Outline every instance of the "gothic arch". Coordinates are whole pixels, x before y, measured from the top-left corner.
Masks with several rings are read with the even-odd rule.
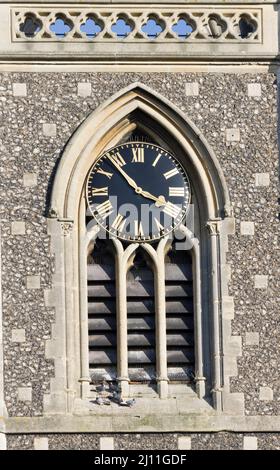
[[[55,178],[51,202],[51,210],[60,217],[74,219],[77,215],[78,203],[85,178],[93,162],[102,152],[116,144],[138,123],[144,127],[147,121],[158,125],[160,129],[173,139],[180,148],[180,153],[188,156],[190,171],[199,187],[199,192],[203,197],[203,207],[205,211],[205,218],[211,219],[222,216],[231,212],[229,196],[226,183],[218,161],[207,141],[193,123],[172,103],[162,96],[141,83],[134,83],[108,99],[93,112],[89,116],[73,135],[66,147]]]
[[[230,377],[236,374],[236,359],[240,352],[240,338],[231,336],[231,321],[233,317],[233,300],[228,294],[229,268],[226,263],[227,237],[234,232],[234,223],[227,186],[220,166],[212,150],[196,127],[179,109],[166,99],[140,83],[134,83],[113,96],[95,110],[74,133],[65,150],[58,168],[53,187],[48,225],[52,248],[56,259],[56,270],[53,276],[53,289],[45,292],[46,305],[56,309],[56,317],[52,339],[47,342],[46,356],[55,360],[56,375],[51,384],[51,393],[45,396],[45,409],[47,413],[72,413],[75,408],[87,395],[88,386],[87,367],[86,316],[85,265],[83,261],[89,242],[84,226],[85,208],[83,189],[88,172],[95,159],[107,149],[117,144],[138,126],[152,135],[166,147],[171,142],[183,164],[187,165],[190,178],[193,183],[200,221],[199,233],[184,233],[192,239],[191,247],[197,278],[197,290],[202,292],[197,304],[204,312],[203,318],[199,315],[199,322],[206,324],[209,357],[205,359],[209,372],[208,391],[212,393],[214,409],[218,412],[232,410],[243,413],[243,395],[230,393]],[[119,246],[119,262],[123,264],[122,277],[125,283],[125,271],[123,252]],[[197,381],[204,382],[202,361]],[[204,394],[204,386],[200,384],[197,397],[202,398]],[[154,256],[149,245],[143,248]],[[200,329],[199,338],[203,340]],[[165,387],[162,383],[163,397]],[[121,303],[125,294],[120,297]]]

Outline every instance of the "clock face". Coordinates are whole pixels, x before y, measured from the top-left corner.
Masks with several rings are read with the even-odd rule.
[[[104,229],[112,235],[128,241],[151,241],[161,238],[171,232],[181,223],[185,216],[190,202],[190,186],[187,174],[176,158],[167,151],[153,144],[142,142],[129,142],[113,148],[104,153],[95,163],[90,170],[87,182],[87,199],[90,210],[97,223]]]

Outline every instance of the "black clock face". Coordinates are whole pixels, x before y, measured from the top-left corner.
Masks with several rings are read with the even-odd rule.
[[[112,235],[128,241],[151,241],[161,238],[174,230],[182,221],[185,216],[190,200],[190,188],[188,176],[183,168],[173,155],[154,144],[139,142],[129,142],[110,149],[99,158],[90,170],[87,183],[87,198],[90,211],[98,224]]]

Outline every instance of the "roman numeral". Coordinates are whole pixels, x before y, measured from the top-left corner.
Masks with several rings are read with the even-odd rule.
[[[92,191],[92,196],[108,196],[108,187],[97,188],[93,187],[91,191]]]
[[[144,233],[141,221],[138,225],[138,221],[134,221],[134,228],[135,236],[141,237],[139,236],[144,236]]]
[[[169,187],[169,196],[182,197],[184,197],[184,193],[185,193],[184,187]]]
[[[113,164],[121,167],[125,165],[126,163],[122,156],[119,152],[114,153],[116,154],[111,155],[107,154],[108,156],[108,157]]]
[[[177,206],[169,202],[168,201],[163,210],[163,212],[164,212],[171,217],[175,219],[178,215],[179,214],[181,209]]]
[[[155,216],[154,219],[154,220],[157,227],[158,231],[164,230],[164,225],[163,227]]]
[[[100,169],[97,170],[97,173],[101,174],[109,178],[110,179],[112,178],[113,174],[114,173],[107,172],[104,170],[100,168]]]
[[[98,205],[96,208],[97,213],[104,219],[108,217],[113,211],[113,208],[111,203],[110,200],[108,200]]]
[[[132,148],[133,157],[132,162],[140,162],[144,163],[144,148],[140,147],[138,148]]]
[[[176,168],[172,168],[174,169],[167,171],[169,172],[164,173],[164,177],[167,179],[168,179],[174,176],[179,173],[179,170]]]
[[[112,228],[119,231],[122,231],[126,221],[126,219],[120,214],[119,213],[111,225]]]
[[[152,165],[154,168],[157,164],[162,155],[163,154],[158,154],[153,163]]]

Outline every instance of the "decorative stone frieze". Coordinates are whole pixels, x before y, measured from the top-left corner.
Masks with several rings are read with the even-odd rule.
[[[245,41],[261,43],[262,37],[262,10],[258,8],[225,8],[217,6],[213,8],[188,6],[189,7],[171,7],[160,5],[149,7],[136,7],[129,3],[125,8],[121,6],[95,6],[95,8],[82,7],[78,8],[52,8],[48,7],[12,8],[12,27],[13,41],[31,41],[50,42],[59,40],[69,42],[98,42],[102,41],[109,42],[119,41],[134,42],[152,41],[177,42],[233,42],[241,43]]]

